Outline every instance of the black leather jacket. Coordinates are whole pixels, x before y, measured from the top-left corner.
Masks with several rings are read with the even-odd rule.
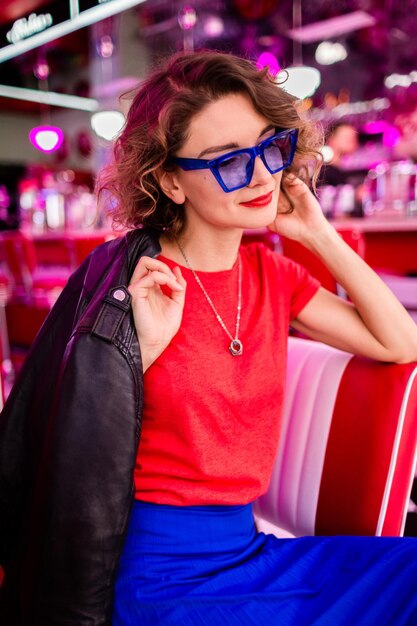
[[[5,580],[0,592],[0,623],[9,626],[93,626],[110,625],[115,576],[134,493],[133,473],[140,433],[143,389],[141,357],[130,308],[130,295],[126,288],[140,255],[156,256],[160,250],[157,236],[149,230],[135,230],[121,238],[99,246],[71,277],[39,333],[17,383],[11,393],[0,418],[0,561],[5,571]]]

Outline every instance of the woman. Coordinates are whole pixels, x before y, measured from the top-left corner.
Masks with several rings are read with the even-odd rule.
[[[98,188],[116,195],[115,219],[136,229],[119,242],[99,248],[72,279],[35,346],[22,377],[5,410],[4,430],[13,451],[13,471],[3,471],[23,488],[29,471],[36,475],[29,496],[29,523],[23,526],[23,574],[20,595],[31,624],[222,624],[251,625],[267,619],[273,624],[411,624],[417,621],[417,600],[413,582],[417,569],[417,543],[412,539],[332,538],[279,539],[256,532],[250,503],[266,490],[278,440],[288,325],[339,348],[385,361],[405,362],[417,359],[417,330],[405,311],[372,271],[338,238],[300,174],[317,149],[314,129],[299,117],[294,100],[272,82],[266,71],[259,72],[247,61],[219,53],[179,54],[150,76],[135,96],[124,131],[115,145],[115,162],[104,174]],[[352,299],[350,304],[325,291],[304,269],[259,245],[240,246],[243,230],[263,227],[299,241],[321,258]],[[28,467],[24,453],[10,434],[12,423],[25,430],[14,415],[33,386],[31,374],[53,329],[53,344],[49,350],[54,391],[27,407],[43,424],[35,430],[37,444],[30,448],[35,461]],[[8,489],[9,499],[16,503],[15,490]],[[16,457],[27,469],[20,475]]]
[[[356,588],[360,588],[367,603],[375,582],[363,581],[364,575],[386,578],[392,570],[386,564],[386,574],[375,574],[383,559],[414,560],[416,545],[410,540],[408,557],[393,556],[405,550],[404,543],[357,539],[310,539],[286,543],[254,533],[250,503],[266,489],[277,445],[279,411],[282,398],[282,379],[287,325],[334,346],[379,360],[402,362],[417,359],[417,329],[405,311],[379,279],[342,240],[326,220],[309,187],[296,176],[311,143],[312,129],[298,118],[293,100],[245,61],[211,53],[178,56],[167,69],[153,75],[137,95],[116,151],[116,173],[112,183],[120,198],[119,215],[125,217],[129,206],[136,221],[161,227],[161,253],[157,258],[141,257],[134,271],[129,288],[145,374],[142,433],[135,471],[136,498],[116,584],[114,624],[256,624],[269,617],[272,623],[376,623],[379,613],[387,624],[395,602],[392,623],[409,623],[410,605],[399,617],[397,580],[378,608],[365,609]],[[299,241],[322,259],[353,301],[348,303],[321,288],[302,271],[259,246],[240,247],[243,230],[263,227]],[[139,158],[139,136],[150,129],[156,134],[153,143],[164,147],[159,162]],[[134,191],[124,183],[132,154],[140,164]],[[298,136],[299,152],[291,163]],[[159,103],[150,112],[149,101]],[[417,620],[417,600],[412,603]]]

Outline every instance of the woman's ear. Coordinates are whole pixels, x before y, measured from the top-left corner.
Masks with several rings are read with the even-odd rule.
[[[183,204],[185,201],[185,195],[174,171],[163,171],[160,175],[158,180],[160,187],[167,197],[168,196],[175,204]]]

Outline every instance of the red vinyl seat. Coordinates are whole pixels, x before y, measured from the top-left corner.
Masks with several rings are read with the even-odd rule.
[[[45,268],[38,266],[35,247],[32,240],[19,231],[5,231],[0,234],[0,245],[2,252],[2,259],[9,275],[8,296],[6,306],[6,311],[8,331],[11,344],[26,347],[30,346],[45,318],[69,278],[71,271],[69,267],[49,267]]]
[[[10,276],[13,282],[13,296],[32,300],[37,296],[46,296],[50,291],[63,289],[69,277],[71,271],[69,267],[42,267],[38,266],[35,246],[32,240],[20,231],[5,231],[0,234],[1,244],[5,262]]]
[[[349,354],[315,341],[289,337],[289,343],[286,390],[280,443],[268,492],[256,502],[255,509],[261,528],[263,522],[286,531],[293,535],[387,535],[398,536],[403,533],[412,484],[415,473],[417,446],[417,364],[388,364]]]

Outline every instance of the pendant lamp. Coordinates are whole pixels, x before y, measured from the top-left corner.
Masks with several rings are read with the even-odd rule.
[[[55,126],[50,123],[50,118],[49,105],[47,104],[41,107],[41,125],[32,128],[29,133],[29,140],[36,149],[46,153],[50,153],[60,148],[64,141],[64,134],[61,128]],[[37,62],[33,70],[35,76],[38,80],[39,90],[43,90],[46,95],[49,93],[48,81],[50,69],[42,50],[39,50]]]
[[[302,43],[297,37],[293,37],[293,65],[277,75],[277,81],[284,90],[293,95],[299,99],[303,99],[312,96],[320,85],[321,77],[319,70],[303,64],[302,55]],[[301,28],[302,22],[302,0],[293,0],[293,31]]]

